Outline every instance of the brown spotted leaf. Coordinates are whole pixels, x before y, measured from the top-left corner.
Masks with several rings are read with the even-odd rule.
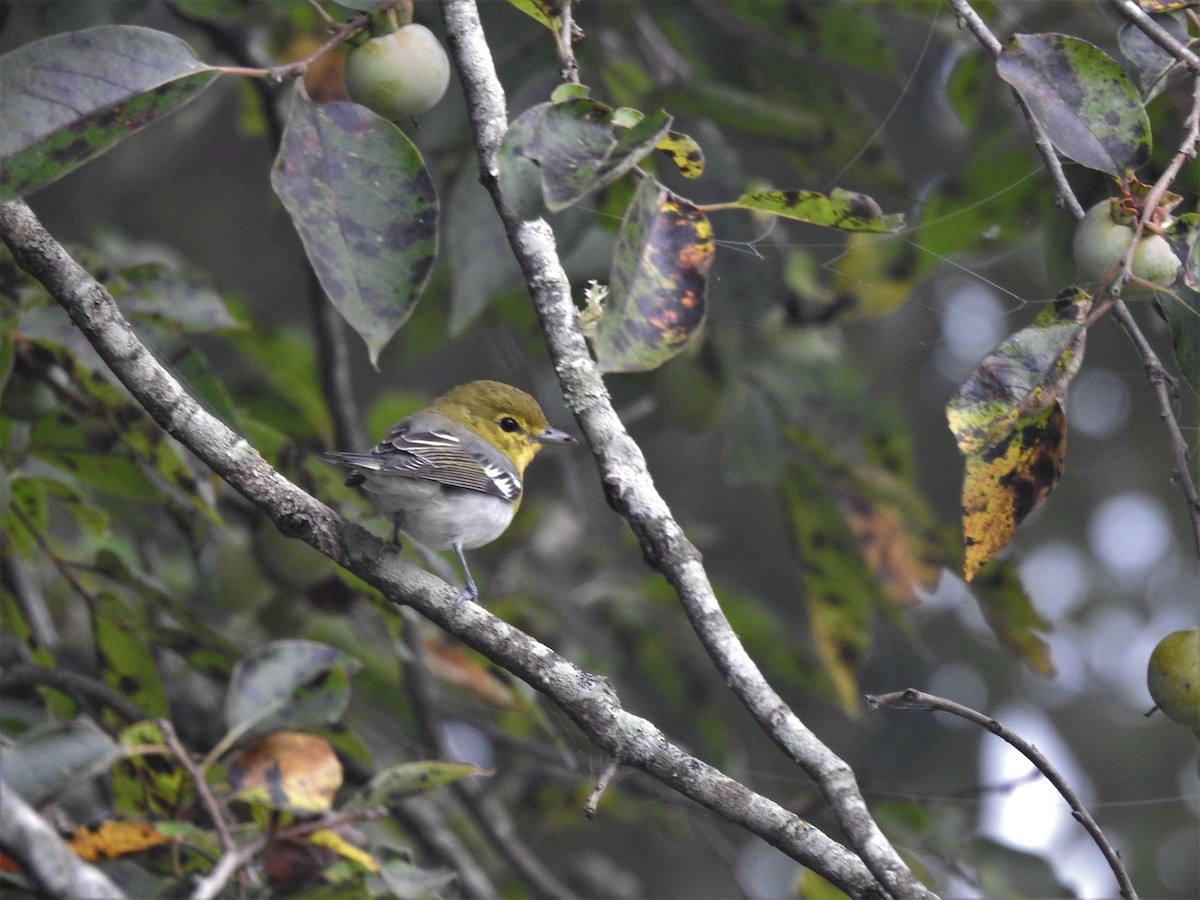
[[[1093,44],[1067,35],[1045,33],[1037,34],[1017,34],[1006,41],[996,64],[998,76],[1012,85],[1060,153],[1081,164],[1120,178],[1127,169],[1136,169],[1149,160],[1151,151],[1150,123],[1140,95],[1119,64]]]
[[[967,457],[962,496],[964,546],[964,576],[969,582],[984,564],[1009,543],[1018,526],[1031,511],[1044,502],[1061,479],[1066,441],[1066,420],[1061,404],[1056,402],[1033,416],[1020,418],[997,440]]]
[[[1021,521],[1048,496],[1061,478],[1067,426],[1061,405],[1069,383],[1081,365],[1087,332],[1086,319],[1093,303],[1087,294],[1074,288],[1064,292],[1040,313],[1030,326],[1009,336],[978,365],[947,405],[947,420],[967,463],[962,498],[965,548],[964,575],[969,582],[984,563],[1008,543]]]
[[[263,736],[233,758],[228,767],[228,777],[235,796],[245,801],[273,808],[302,813],[320,813],[330,809],[336,792],[342,784],[342,766],[327,740],[314,735],[290,732],[277,732]]]
[[[202,63],[182,40],[164,32],[137,26],[104,26],[54,35],[22,46],[0,58],[0,202],[22,196],[59,178],[188,101],[215,80],[220,72]]]
[[[880,587],[858,555],[858,539],[838,508],[823,472],[806,461],[792,459],[785,466],[778,493],[784,505],[800,564],[801,579],[812,638],[821,664],[833,684],[838,701],[847,715],[856,715],[859,709],[861,693],[857,679],[858,668],[866,653],[869,640],[869,617],[871,606],[883,600]]]
[[[616,110],[587,97],[559,91],[560,101],[533,106],[512,122],[499,150],[498,161],[501,188],[511,207],[524,219],[540,215],[542,203],[551,211],[559,211],[571,206],[590,193],[620,178],[652,151],[667,134],[672,117],[660,110],[645,116],[635,111]]]
[[[683,349],[704,322],[707,276],[714,253],[713,231],[707,217],[688,201],[662,188],[651,177],[643,180],[628,209],[617,238],[610,280],[611,297],[603,316],[599,319],[592,344],[600,368],[607,372],[647,371],[658,367]]]
[[[290,215],[324,291],[341,314],[366,342],[372,363],[377,365],[379,354],[411,314],[431,272],[437,253],[438,202],[434,186],[418,150],[395,125],[354,102],[314,104],[298,85],[271,178],[272,186]]]
[[[360,667],[358,661],[330,645],[304,640],[277,640],[255,649],[238,661],[233,671],[225,705],[226,726],[243,736],[288,728],[304,727],[337,721],[349,701],[349,675]]]
[[[743,194],[732,206],[764,212],[807,223],[857,232],[896,232],[904,226],[903,214],[883,214],[879,204],[867,195],[835,188],[829,196],[814,191],[784,190],[761,191]]]

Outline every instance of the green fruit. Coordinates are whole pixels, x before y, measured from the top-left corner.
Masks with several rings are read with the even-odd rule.
[[[1117,205],[1111,200],[1103,200],[1088,211],[1078,225],[1073,240],[1073,254],[1077,265],[1086,279],[1098,281],[1117,265],[1132,240],[1133,228],[1116,220]],[[1165,238],[1158,234],[1144,232],[1134,252],[1131,269],[1134,276],[1165,287],[1173,282],[1182,264]]]
[[[1192,729],[1200,739],[1200,626],[1174,631],[1162,639],[1153,651],[1148,664],[1147,681],[1149,691],[1157,706],[1169,718]]]
[[[443,96],[449,83],[450,67],[448,56],[438,40],[428,28],[418,24],[408,24],[393,32],[376,37],[351,50],[346,61],[345,75],[347,90],[354,101],[392,121],[422,114],[432,108]]]

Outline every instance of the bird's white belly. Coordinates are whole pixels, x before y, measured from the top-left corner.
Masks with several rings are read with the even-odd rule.
[[[475,491],[445,486],[434,482],[405,478],[367,479],[363,487],[374,495],[378,507],[396,522],[401,530],[415,541],[433,550],[448,550],[456,543],[465,549],[477,548],[493,541],[510,525],[516,510],[516,504],[501,498]]]

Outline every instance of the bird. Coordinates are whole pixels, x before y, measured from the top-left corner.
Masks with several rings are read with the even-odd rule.
[[[335,451],[322,454],[323,459],[348,469],[346,485],[358,487],[371,495],[376,507],[393,521],[393,542],[399,544],[400,531],[429,550],[454,550],[466,584],[455,602],[478,601],[479,593],[463,552],[491,543],[510,526],[524,495],[524,470],[544,446],[552,444],[570,445],[578,442],[567,432],[551,427],[541,407],[530,394],[500,381],[480,380],[456,386],[423,409],[400,420],[369,453]]]

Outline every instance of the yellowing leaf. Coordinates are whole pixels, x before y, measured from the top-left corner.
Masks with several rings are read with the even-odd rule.
[[[696,141],[688,135],[671,131],[657,143],[656,149],[667,156],[685,178],[693,179],[700,176],[704,170],[704,158],[702,149]]]
[[[555,32],[560,32],[562,27],[561,11],[562,5],[556,0],[507,0],[511,5],[528,15]]]
[[[904,226],[903,214],[884,215],[878,203],[872,197],[835,187],[829,196],[813,191],[787,190],[771,190],[746,193],[730,205],[747,209],[757,210],[808,223],[852,231],[873,232],[896,232]]]
[[[886,315],[906,300],[911,293],[917,265],[916,249],[903,238],[856,233],[848,236],[846,252],[831,265],[834,271],[833,284],[838,305],[849,307],[849,315],[879,316]]]
[[[78,827],[68,842],[72,850],[83,859],[90,862],[102,861],[140,852],[169,843],[169,838],[157,831],[153,824],[141,821],[107,820],[93,827]]]
[[[964,576],[969,582],[984,564],[1009,542],[1017,527],[1027,514],[1043,502],[1058,483],[1062,473],[1066,438],[1066,420],[1061,406],[1055,401],[1050,407],[1034,416],[1020,419],[1002,436],[982,451],[968,456],[962,494],[963,526],[965,546]]]
[[[851,491],[848,485],[839,485],[837,501],[844,518],[857,539],[859,551],[868,568],[891,600],[898,605],[907,606],[918,602],[917,586],[933,586],[939,569],[929,561],[928,549],[909,529],[898,507],[872,500]]]
[[[342,767],[328,742],[319,737],[302,733],[278,732],[264,736],[234,758],[229,767],[228,776],[236,796],[248,802],[261,804],[272,808],[304,813],[324,812],[331,808],[334,795],[342,783]]]
[[[365,870],[373,873],[380,871],[380,865],[377,859],[369,853],[355,846],[330,829],[322,829],[312,833],[307,839],[310,843],[330,849],[340,856],[353,862]]]
[[[1087,331],[1085,322],[1093,301],[1079,289],[1071,289],[1058,296],[1029,326],[1008,337],[978,365],[947,406],[947,420],[962,453],[967,457],[962,498],[965,547],[964,576],[969,582],[984,563],[1008,543],[1020,522],[1049,495],[1061,478],[1067,426],[1061,405],[1069,383],[1081,364]]]

